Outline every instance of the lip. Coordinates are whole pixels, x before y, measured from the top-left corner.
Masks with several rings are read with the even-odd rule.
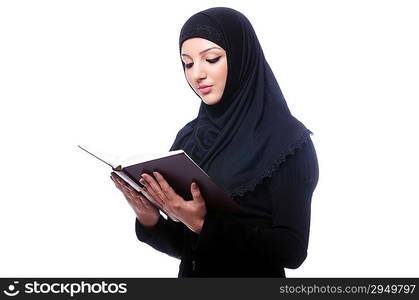
[[[200,85],[198,89],[201,94],[207,94],[211,92],[213,86],[211,85],[202,85],[201,87]]]

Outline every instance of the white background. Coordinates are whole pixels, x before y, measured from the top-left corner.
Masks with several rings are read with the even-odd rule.
[[[417,129],[419,73],[418,12],[415,1],[267,1],[4,1],[0,2],[0,124],[1,128],[0,219],[0,276],[177,277],[179,261],[157,251],[137,240],[134,228],[135,215],[123,196],[114,186],[109,177],[110,169],[77,148],[77,143],[119,155],[168,151],[178,130],[198,113],[200,100],[189,87],[183,75],[178,50],[178,37],[181,26],[194,13],[213,6],[228,6],[243,12],[254,26],[268,62],[274,72],[292,113],[312,131],[320,167],[320,178],[313,196],[311,232],[307,259],[299,269],[286,271],[288,277],[386,277],[419,276],[418,160]]]

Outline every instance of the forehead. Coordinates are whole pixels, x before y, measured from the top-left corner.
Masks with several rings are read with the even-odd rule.
[[[193,37],[195,38],[190,38],[186,40],[182,43],[181,51],[182,53],[191,54],[197,54],[201,51],[212,47],[217,47],[222,49],[222,47],[211,41],[203,38],[197,37]],[[214,49],[219,51],[221,51],[218,49]]]

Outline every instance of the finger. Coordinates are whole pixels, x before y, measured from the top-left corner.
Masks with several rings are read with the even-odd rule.
[[[115,184],[118,184],[116,185],[123,187],[121,186],[125,186],[125,182],[116,175],[115,175],[111,176],[111,177]]]
[[[199,188],[198,184],[197,184],[194,182],[192,182],[191,187],[191,192],[193,199],[194,200],[198,202],[204,202],[204,199]]]
[[[119,182],[123,181],[121,179],[116,173],[112,172],[111,175],[111,179],[115,182],[121,183]]]
[[[110,179],[111,177],[111,179],[115,184],[116,186],[118,183],[118,181],[115,175],[111,173]]]
[[[139,193],[130,186],[121,180],[117,175],[112,172],[110,177],[114,182],[115,186],[123,193],[127,201],[128,201],[132,208],[136,209],[134,210],[141,209],[145,209],[144,202],[140,201],[139,197],[138,199]]]
[[[122,186],[118,181],[114,181],[114,184],[118,190],[119,189],[122,193],[123,191],[123,187]]]
[[[151,207],[150,206],[144,203],[149,202],[149,200],[145,199],[145,197],[140,193],[133,189],[129,191],[129,194],[132,199],[133,203],[134,201],[139,207],[140,205],[143,209]],[[147,201],[144,201],[145,200]]]
[[[135,204],[136,209],[138,209],[142,211],[145,211],[149,209],[149,207],[146,207],[146,206],[142,200],[141,199],[139,194],[138,196],[134,197],[133,200]]]
[[[119,185],[117,181],[112,178],[112,175],[111,178],[115,186],[118,187]]]
[[[116,178],[117,183],[118,183],[122,190],[128,192],[133,193],[137,193],[137,191],[129,184],[123,180],[119,178]]]
[[[157,206],[152,203],[142,195],[139,195],[139,200],[146,209],[151,209],[153,207],[159,207]]]
[[[143,179],[145,179],[148,184],[148,185],[153,192],[155,194],[161,197],[163,196],[161,188],[157,181],[151,176],[145,173],[141,175]]]
[[[142,173],[142,177],[145,181],[144,184],[147,189],[147,192],[152,195],[153,199],[163,206],[165,205],[166,199],[166,198],[163,192],[158,184],[154,179],[154,178],[149,175],[144,173],[143,175]],[[140,180],[140,182],[144,182],[142,181]]]
[[[148,183],[143,180],[144,181],[144,185],[143,189],[152,200],[148,200],[146,196],[147,201],[149,201],[154,205],[155,205],[161,209],[163,209],[164,205],[164,202],[156,195],[155,194]]]
[[[137,192],[132,190],[133,189],[129,189],[128,187],[127,192],[130,196],[134,198],[138,197]]]
[[[121,192],[126,193],[130,193],[130,190],[127,185],[121,182],[118,182],[119,187],[121,191]]]
[[[131,207],[134,211],[142,211],[145,209],[142,207],[142,203],[140,204],[137,203],[131,195],[125,194],[124,195],[124,196],[126,200]]]
[[[166,196],[166,198],[170,201],[176,200],[175,199],[179,196],[167,182],[161,174],[157,172],[153,172],[153,173],[159,184],[161,189]]]
[[[121,181],[123,180],[120,179],[116,179],[115,186],[127,197],[133,198],[132,199],[133,202],[138,195],[139,194],[134,188],[127,184]]]
[[[140,201],[138,197],[138,195],[126,194],[125,195],[124,193],[125,197],[133,209],[134,208],[135,210],[139,210],[141,211],[145,209],[143,202]]]
[[[111,176],[114,181],[115,182],[116,182],[122,187],[123,187],[134,190],[133,187],[124,180],[119,177],[118,175],[114,174],[111,175]]]

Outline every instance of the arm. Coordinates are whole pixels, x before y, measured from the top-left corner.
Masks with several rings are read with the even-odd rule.
[[[165,220],[160,213],[158,208],[151,203],[144,197],[112,172],[111,174],[111,178],[114,182],[116,187],[122,192],[136,214],[135,228],[137,237],[140,241],[147,243],[154,248],[176,258],[180,258],[182,250],[183,238],[183,226],[170,220]],[[138,221],[142,219],[142,223]]]
[[[210,255],[217,257],[221,257],[227,261],[234,261],[238,255],[245,257],[251,257],[255,255],[262,257],[271,263],[280,266],[294,269],[300,266],[306,258],[308,245],[309,235],[311,203],[312,194],[317,184],[318,176],[318,166],[313,146],[310,141],[303,149],[298,150],[295,155],[289,157],[273,175],[265,183],[267,188],[260,195],[255,189],[253,201],[266,201],[272,207],[272,226],[261,226],[257,224],[250,218],[246,220],[238,216],[218,213],[207,213],[197,244],[197,254]],[[268,201],[259,197],[270,197]],[[225,258],[227,254],[231,258]]]
[[[136,217],[135,224],[135,229],[137,238],[142,242],[146,243],[155,249],[159,251],[167,254],[175,258],[180,259],[182,253],[183,241],[183,226],[181,223],[175,222],[169,219],[166,220],[161,214],[156,225],[151,227],[147,227],[141,224]]]
[[[293,269],[299,267],[305,259],[307,255],[308,237],[308,220],[301,219],[290,222],[285,221],[281,224],[269,227],[260,225],[252,222],[252,219],[245,219],[241,217],[229,214],[213,213],[208,213],[205,218],[203,226],[198,240],[197,251],[205,256],[210,255],[217,257],[223,257],[224,261],[232,261],[242,258],[238,257],[239,252],[242,257],[263,257],[268,261],[276,265]],[[300,215],[307,215],[309,197],[295,194],[291,201],[301,202],[307,202],[302,207],[295,206],[287,209],[295,212],[289,212],[290,215],[296,215],[298,210]],[[289,193],[285,196],[292,197]]]

